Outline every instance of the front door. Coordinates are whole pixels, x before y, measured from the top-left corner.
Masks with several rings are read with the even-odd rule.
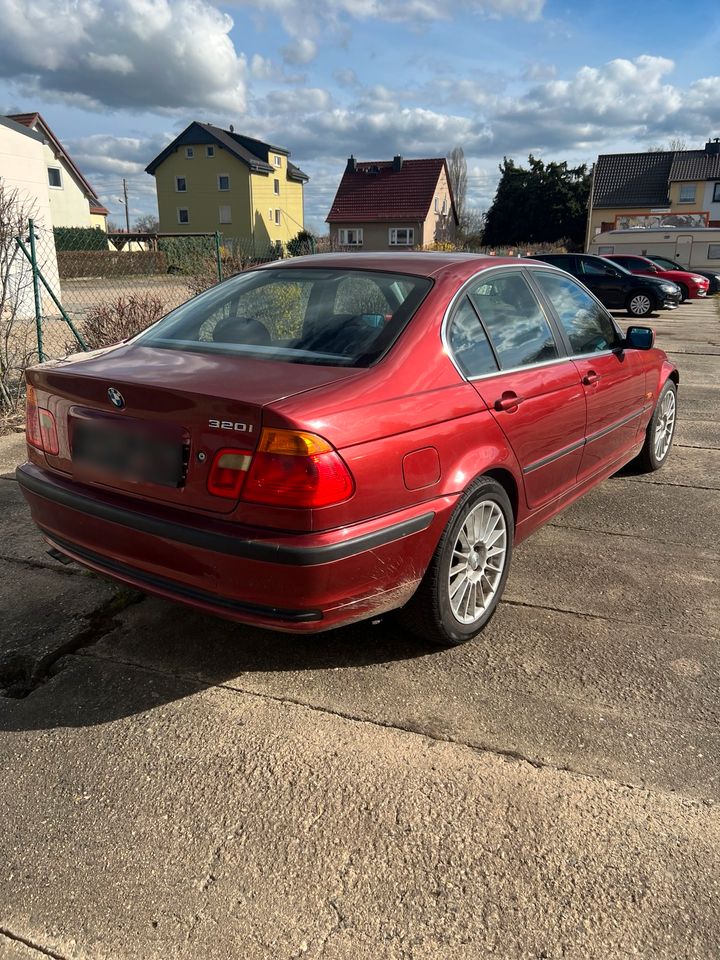
[[[489,339],[497,373],[476,378],[471,381],[506,436],[522,468],[527,503],[530,508],[541,506],[574,485],[581,460],[585,429],[585,399],[577,369],[566,357],[539,302],[520,269],[503,274],[493,274],[477,280],[468,290],[468,301],[482,322],[478,325]]]
[[[646,406],[644,364],[639,351],[621,349],[622,337],[610,316],[584,289],[571,278],[553,272],[535,270],[533,275],[554,313],[565,337],[584,390],[587,406],[587,423],[584,449],[578,475],[579,480],[589,477],[623,456],[636,442],[642,414]]]

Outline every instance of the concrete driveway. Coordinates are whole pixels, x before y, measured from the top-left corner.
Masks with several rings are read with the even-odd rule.
[[[649,478],[626,471],[595,490],[519,548],[500,610],[480,640],[443,652],[411,641],[388,622],[295,639],[211,620],[167,602],[141,597],[47,557],[11,473],[24,454],[20,437],[4,440],[0,487],[0,846],[0,958],[34,958],[326,960],[525,958],[712,958],[720,953],[720,740],[718,694],[720,675],[720,315],[714,302],[693,302],[653,320],[661,342],[681,367],[680,415],[674,451],[665,469]]]

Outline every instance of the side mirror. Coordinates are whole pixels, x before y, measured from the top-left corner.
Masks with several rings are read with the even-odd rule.
[[[630,326],[627,330],[624,347],[630,349],[649,350],[654,346],[655,338],[655,333],[653,329],[649,327],[639,326]]]

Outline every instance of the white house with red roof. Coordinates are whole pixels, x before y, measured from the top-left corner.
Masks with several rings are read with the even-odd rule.
[[[101,203],[95,191],[39,113],[10,114],[9,119],[41,135],[44,142],[44,156],[53,227],[99,227],[105,230],[108,211]]]
[[[406,159],[397,155],[390,161],[361,162],[350,156],[326,222],[330,225],[330,239],[335,247],[375,252],[428,246],[439,241],[453,239],[458,223],[446,160],[442,158]]]

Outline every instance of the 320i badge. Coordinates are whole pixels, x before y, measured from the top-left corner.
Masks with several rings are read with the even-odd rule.
[[[437,643],[459,643],[474,637],[491,618],[504,589],[514,545],[633,457],[645,470],[657,470],[669,456],[675,424],[678,370],[654,344],[653,330],[635,325],[623,333],[597,299],[569,274],[539,262],[459,254],[331,254],[280,262],[238,275],[188,302],[138,336],[116,347],[34,367],[28,371],[27,418],[28,461],[16,475],[46,542],[67,557],[125,583],[235,620],[288,631],[319,631],[396,609],[410,630]]]

